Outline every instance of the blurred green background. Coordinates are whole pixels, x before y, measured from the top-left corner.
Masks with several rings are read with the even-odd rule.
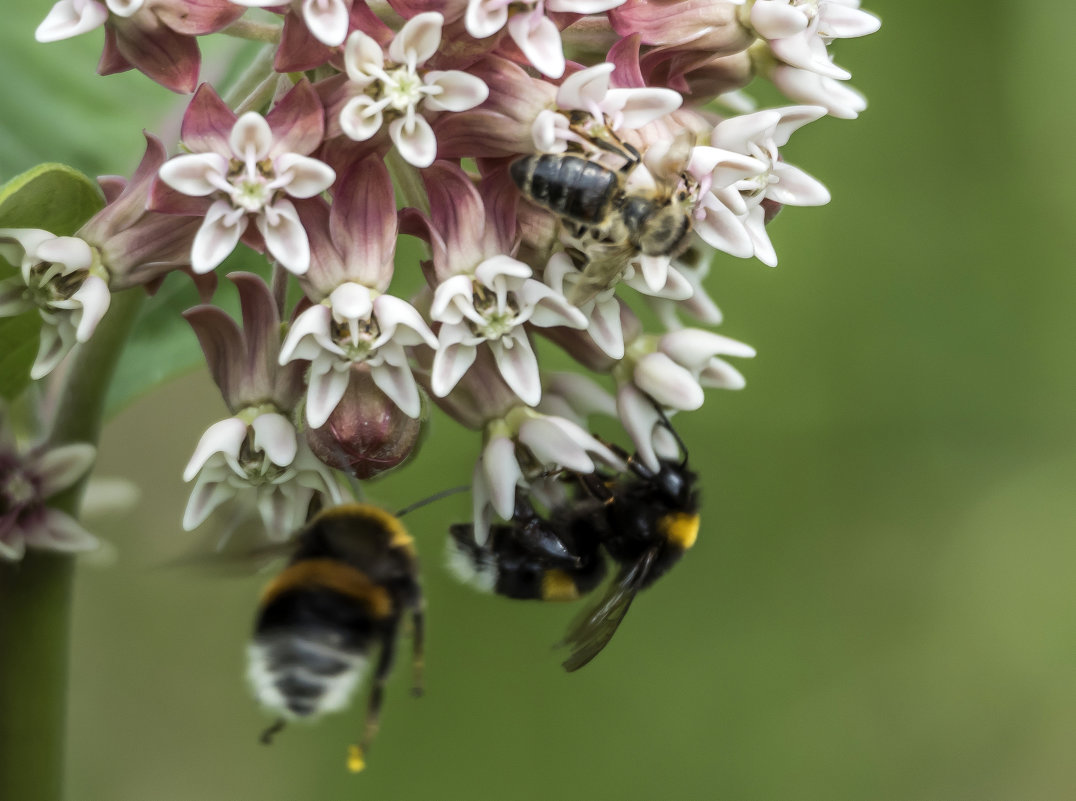
[[[712,393],[703,411],[676,418],[706,493],[700,543],[671,576],[642,597],[605,653],[581,673],[565,676],[551,648],[575,610],[483,598],[455,585],[440,568],[445,522],[467,516],[464,496],[444,501],[407,518],[424,554],[430,620],[426,698],[410,699],[406,668],[394,675],[369,770],[357,778],[344,773],[344,751],[359,729],[362,709],[284,733],[270,750],[256,743],[264,720],[244,688],[242,655],[261,578],[219,580],[159,566],[206,541],[178,527],[187,492],[179,476],[201,431],[225,412],[205,373],[189,376],[129,407],[106,429],[99,473],[138,479],[144,493],[134,512],[94,524],[115,549],[115,559],[86,560],[77,583],[71,704],[69,798],[73,801],[372,799],[733,799],[737,801],[1047,801],[1072,798],[1076,789],[1076,524],[1076,273],[1073,269],[1076,112],[1070,98],[1076,6],[1068,2],[940,4],[927,0],[873,0],[866,6],[885,21],[880,34],[837,44],[837,57],[872,103],[859,121],[822,120],[796,133],[786,157],[829,185],[834,202],[820,209],[786,209],[771,229],[782,264],[721,260],[711,274],[711,291],[727,315],[722,332],[758,347],[742,393]],[[183,103],[138,75],[94,78],[101,33],[47,46],[26,45],[51,4],[43,0],[7,8],[0,37],[4,114],[0,135],[0,178],[45,160],[67,161],[89,173],[130,171],[142,150],[140,129],[172,130]],[[418,462],[371,489],[371,498],[393,510],[448,484],[437,459],[467,476],[478,446],[475,437],[438,416]]]

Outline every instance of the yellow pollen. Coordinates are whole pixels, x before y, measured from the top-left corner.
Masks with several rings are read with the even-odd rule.
[[[348,770],[353,773],[358,773],[365,769],[366,765],[362,749],[357,745],[350,745],[348,749],[347,766]]]
[[[671,513],[661,518],[659,522],[660,530],[667,540],[685,550],[693,546],[697,538],[700,521],[699,514],[679,513]]]
[[[577,599],[579,595],[577,587],[569,574],[559,569],[550,569],[543,574],[541,592],[542,600],[549,601],[568,601]]]

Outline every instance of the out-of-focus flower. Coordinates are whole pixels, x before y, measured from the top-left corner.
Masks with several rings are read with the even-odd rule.
[[[97,71],[104,76],[136,68],[148,77],[173,91],[185,94],[195,90],[201,58],[195,37],[219,31],[240,17],[244,11],[227,0],[107,0],[103,3],[96,0],[59,0],[34,33],[38,42],[52,42],[72,37],[105,26],[105,46]]]
[[[388,117],[388,133],[403,158],[416,167],[428,167],[437,156],[437,142],[432,127],[418,110],[459,112],[473,108],[486,100],[489,90],[480,78],[462,71],[418,70],[436,52],[441,42],[443,19],[440,13],[428,12],[409,19],[389,45],[387,56],[377,41],[361,31],[355,31],[348,39],[344,54],[350,92],[355,95],[343,105],[339,119],[343,132],[354,141],[365,141],[377,134]]]
[[[212,374],[233,416],[211,426],[203,435],[184,472],[184,481],[196,480],[184,515],[183,528],[190,530],[201,524],[218,506],[238,496],[252,496],[270,539],[283,540],[305,521],[312,497],[319,492],[336,504],[344,498],[330,470],[313,455],[289,418],[303,391],[301,365],[279,366],[280,322],[271,293],[258,276],[240,273],[229,276],[239,290],[244,323],[242,331],[222,309],[202,305],[184,313],[201,342]]]
[[[290,3],[273,0],[229,0],[240,6],[260,8],[288,6],[288,16],[296,16],[317,40],[327,46],[334,47],[341,45],[347,36],[349,28],[349,15],[353,0],[294,0]]]
[[[70,516],[47,505],[48,499],[73,485],[91,468],[96,456],[96,449],[88,444],[69,444],[48,449],[38,448],[20,452],[8,427],[4,410],[0,408],[0,559],[20,560],[28,548],[68,552],[86,551],[97,547],[99,541]]]
[[[307,155],[321,143],[324,129],[323,109],[309,82],[301,81],[264,117],[251,111],[238,118],[206,84],[196,93],[184,117],[181,136],[190,153],[172,158],[159,169],[160,180],[180,194],[206,200],[195,206],[204,217],[191,251],[191,266],[196,273],[210,272],[233,251],[252,217],[268,251],[283,267],[296,274],[306,273],[310,260],[309,243],[293,203],[285,197],[310,198],[326,190],[335,180],[335,172],[327,165]],[[176,201],[155,188],[151,204],[155,210],[190,215],[193,206]]]
[[[110,305],[108,274],[101,264],[97,254],[84,240],[74,237],[59,237],[39,229],[0,229],[0,257],[19,267],[19,274],[0,283],[0,317],[17,315],[37,307],[43,322],[38,353],[31,370],[31,378],[37,380],[49,374],[77,343],[88,341]]]

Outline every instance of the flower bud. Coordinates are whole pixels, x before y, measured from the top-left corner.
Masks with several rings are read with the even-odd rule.
[[[322,427],[306,430],[307,441],[314,454],[325,464],[349,473],[360,479],[369,479],[397,467],[413,454],[422,432],[422,420],[410,417],[375,384],[368,366],[359,364],[351,368],[351,377],[344,395]]]

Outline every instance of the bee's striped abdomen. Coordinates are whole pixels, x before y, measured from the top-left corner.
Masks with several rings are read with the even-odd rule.
[[[516,160],[510,167],[511,176],[521,191],[537,204],[557,214],[578,222],[592,224],[600,223],[608,214],[609,206],[621,187],[621,179],[618,173],[598,163],[577,156],[548,154],[527,156]]]

